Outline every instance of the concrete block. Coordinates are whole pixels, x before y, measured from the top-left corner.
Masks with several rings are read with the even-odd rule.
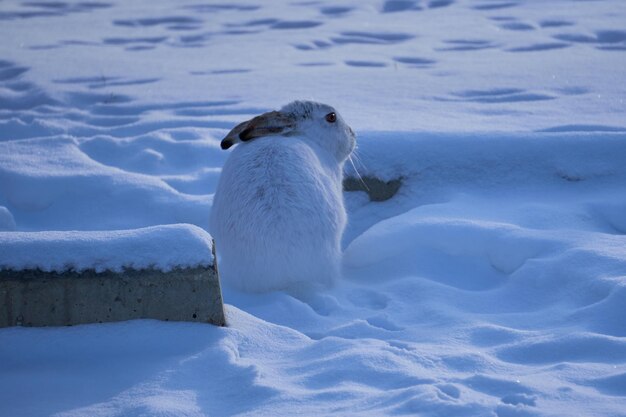
[[[15,326],[62,326],[89,323],[100,323],[145,318],[174,321],[186,321],[210,323],[221,326],[226,324],[217,266],[176,269],[168,272],[152,269],[127,269],[122,272],[104,271],[99,273],[94,270],[57,272],[47,272],[36,269],[14,271],[10,270],[0,270],[0,327]]]

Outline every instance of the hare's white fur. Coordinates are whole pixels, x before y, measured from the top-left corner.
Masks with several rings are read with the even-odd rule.
[[[346,223],[346,216],[342,193],[343,165],[355,146],[355,135],[332,107],[318,103],[297,101],[289,104],[278,111],[259,116],[271,119],[279,115],[276,125],[285,126],[278,134],[258,137],[235,147],[224,166],[214,198],[210,221],[210,230],[216,241],[220,275],[224,282],[246,291],[261,291],[330,285],[340,274],[341,249],[340,242]],[[261,129],[278,128],[269,120],[263,120]],[[333,124],[325,118],[330,113],[336,113],[336,120]],[[237,137],[246,125],[236,127],[227,138],[237,129]],[[248,133],[254,126],[246,128]]]

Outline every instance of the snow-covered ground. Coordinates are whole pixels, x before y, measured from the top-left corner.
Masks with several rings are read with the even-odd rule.
[[[117,267],[138,261],[150,264],[149,252],[158,254],[166,269],[176,257],[183,263],[196,263],[210,245],[206,231],[217,178],[227,154],[218,142],[235,123],[300,97],[333,104],[359,135],[358,171],[385,179],[404,178],[399,194],[384,203],[369,202],[364,192],[346,194],[350,222],[345,237],[345,277],[334,288],[314,294],[246,294],[224,286],[229,327],[144,321],[57,328],[12,328],[0,330],[0,416],[182,416],[275,415],[572,416],[626,416],[626,1],[455,0],[319,1],[143,2],[2,1],[0,10],[0,231],[0,266],[71,265],[79,269],[101,258],[79,241],[102,244],[106,254],[141,249],[136,258],[107,265]],[[60,246],[85,253],[72,263]],[[59,263],[37,263],[45,255]]]

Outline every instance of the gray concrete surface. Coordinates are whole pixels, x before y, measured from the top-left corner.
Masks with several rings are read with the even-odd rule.
[[[363,191],[367,193],[371,201],[384,201],[393,197],[400,188],[402,181],[401,179],[396,179],[386,182],[374,177],[365,176],[361,178],[351,177],[347,177],[344,179],[343,186],[345,191]]]
[[[46,272],[39,270],[0,270],[0,327],[15,326],[62,326],[89,323],[109,322],[143,318],[176,321],[206,322],[221,326],[225,324],[223,301],[216,267],[197,267],[173,270],[168,273],[152,269],[136,270],[130,269],[120,272],[107,271],[100,273],[90,270],[79,272],[68,271],[62,273]]]

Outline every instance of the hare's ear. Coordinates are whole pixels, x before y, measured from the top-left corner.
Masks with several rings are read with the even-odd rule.
[[[281,135],[286,134],[294,130],[295,126],[295,119],[290,115],[275,111],[264,113],[238,125],[230,131],[226,137],[221,142],[221,149],[227,149],[239,142],[244,142],[256,138],[271,135]]]

